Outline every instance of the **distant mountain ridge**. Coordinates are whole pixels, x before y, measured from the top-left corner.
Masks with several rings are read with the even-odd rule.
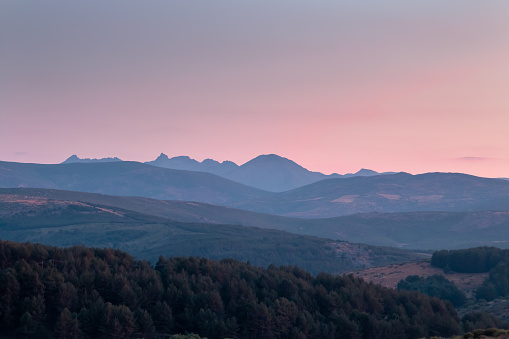
[[[144,163],[156,166],[173,169],[194,171],[207,172],[221,176],[225,176],[230,172],[239,167],[236,163],[229,161],[218,162],[218,161],[211,159],[206,159],[200,162],[187,156],[180,156],[169,158],[166,154],[162,153],[156,158],[157,159]]]
[[[75,154],[74,154],[64,161],[62,164],[75,163],[85,163],[106,162],[116,162],[123,161],[117,157],[113,157],[101,158],[97,159],[97,158],[90,159],[92,158],[80,158]]]
[[[328,175],[318,172],[310,171],[291,160],[274,154],[261,155],[256,157],[242,165],[239,165],[231,161],[226,161],[220,162],[213,159],[206,159],[200,162],[187,156],[178,156],[170,158],[162,152],[155,160],[144,163],[154,166],[178,170],[195,171],[200,172],[211,173],[242,184],[271,192],[283,192],[314,183],[324,179],[333,178],[347,178],[357,176],[372,176],[382,174],[392,174],[393,172],[378,173],[378,172],[364,168],[355,173],[350,173],[342,175],[335,173]],[[123,161],[118,158],[86,159],[82,159],[73,154],[61,164],[76,163],[106,162]]]
[[[336,173],[328,175],[318,172],[313,172],[308,170],[291,160],[274,154],[262,155],[256,157],[240,166],[231,161],[218,162],[212,159],[206,159],[201,163],[187,156],[180,156],[169,158],[166,154],[162,153],[157,159],[146,163],[151,165],[174,169],[209,172],[237,182],[271,192],[282,192],[298,188],[324,179],[333,178],[345,178],[355,176],[369,176],[382,174],[371,170],[363,169],[354,174],[351,173],[342,175]]]
[[[115,195],[149,197],[164,200],[181,200],[198,201],[222,205],[255,198],[259,198],[270,193],[226,179],[210,173],[168,169],[135,162],[124,161],[58,164],[31,164],[0,161],[0,187],[30,187],[59,189]]]
[[[388,213],[426,211],[449,211],[453,212],[499,210],[509,210],[509,182],[505,180],[484,178],[458,173],[430,173],[418,175],[403,173],[363,177],[359,176],[347,178],[326,179],[290,191],[275,193],[254,188],[210,173],[168,169],[141,163],[124,161],[100,163],[76,163],[52,165],[0,162],[0,187],[9,188],[21,187],[48,188],[127,196],[136,196],[166,200],[182,200],[202,202],[263,213],[306,218],[321,218],[373,212]]]

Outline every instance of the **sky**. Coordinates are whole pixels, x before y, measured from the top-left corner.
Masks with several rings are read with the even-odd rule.
[[[509,177],[509,4],[508,0],[332,1],[267,0],[245,1],[146,0],[94,0],[80,1],[0,0],[0,161],[59,163],[74,153],[83,158],[119,157],[124,160],[152,161],[162,152],[170,156],[187,155],[195,159],[229,160],[241,164],[261,154],[277,154],[293,160],[308,169],[325,173],[350,173],[366,167],[377,171],[434,172],[460,172],[488,177]]]

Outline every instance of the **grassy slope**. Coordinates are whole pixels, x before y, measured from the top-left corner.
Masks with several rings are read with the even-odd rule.
[[[191,202],[173,201],[161,201],[153,199],[134,197],[122,197],[67,191],[39,189],[0,189],[0,197],[12,194],[23,196],[41,197],[59,200],[82,201],[95,204],[106,205],[185,222],[227,224],[249,226],[282,230],[294,233],[385,246],[391,246],[414,249],[453,249],[488,245],[508,248],[509,244],[509,211],[447,212],[371,213],[324,219],[305,219],[284,217],[245,211],[207,204]]]
[[[115,207],[80,202],[21,196],[4,195],[0,205],[0,238],[5,240],[37,242],[59,246],[68,246],[78,244],[89,246],[118,248],[129,252],[137,257],[154,261],[159,255],[168,256],[200,256],[216,259],[228,257],[250,262],[255,265],[266,266],[272,263],[279,265],[295,265],[315,273],[320,271],[333,272],[343,272],[362,267],[409,260],[420,257],[414,253],[395,249],[348,243],[308,236],[293,234],[282,231],[230,225],[179,222]]]

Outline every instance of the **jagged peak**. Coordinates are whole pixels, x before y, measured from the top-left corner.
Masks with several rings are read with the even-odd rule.
[[[123,161],[117,157],[97,158],[92,158],[94,159],[88,158],[80,158],[75,154],[73,154],[73,155],[66,159],[62,164],[75,163],[79,162],[79,163],[100,162],[112,162]]]
[[[157,160],[167,160],[169,159],[167,155],[165,153],[161,153],[156,159]]]
[[[75,154],[72,155],[63,162],[66,162],[71,161],[82,160]]]

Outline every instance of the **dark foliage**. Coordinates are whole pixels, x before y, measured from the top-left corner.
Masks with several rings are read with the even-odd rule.
[[[449,300],[456,307],[463,305],[466,300],[465,294],[457,288],[455,284],[441,275],[434,275],[426,278],[415,275],[411,275],[404,280],[400,281],[397,286],[397,290],[405,290],[416,291],[445,300]]]
[[[484,299],[488,301],[492,300],[498,297],[509,297],[509,265],[507,261],[500,261],[494,268],[490,270],[488,279],[485,280],[482,286],[477,289],[476,294],[476,299]]]
[[[490,314],[483,312],[473,312],[465,314],[462,318],[462,321],[465,332],[469,331],[473,331],[477,329],[502,328],[508,326],[503,321],[496,317]]]
[[[478,247],[459,250],[443,250],[434,252],[431,261],[431,265],[461,273],[480,273],[489,271],[502,261],[509,262],[509,250],[504,250],[494,247]]]
[[[446,269],[450,269],[457,272],[472,273],[489,272],[489,278],[485,280],[483,284],[476,292],[476,298],[489,301],[499,297],[509,297],[509,250],[504,250],[493,247],[478,247],[469,249],[448,251],[438,251],[433,253],[431,264]]]
[[[75,247],[65,249],[34,244],[0,242],[0,322],[1,334],[6,337],[49,338],[157,338],[162,334],[195,333],[202,337],[217,338],[414,338],[426,336],[450,336],[461,332],[458,315],[451,304],[416,292],[391,290],[351,276],[336,276],[322,273],[315,277],[296,267],[283,266],[278,268],[272,265],[266,269],[229,259],[218,261],[194,258],[160,258],[154,268],[147,261],[136,261],[129,255],[118,250]]]

